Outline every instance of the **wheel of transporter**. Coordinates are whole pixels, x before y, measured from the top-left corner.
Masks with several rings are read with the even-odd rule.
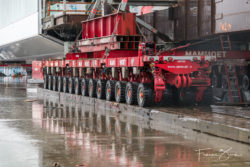
[[[88,96],[88,88],[89,80],[84,78],[83,78],[81,82],[81,90],[82,96]]]
[[[106,84],[106,90],[105,88],[106,95],[106,99],[107,101],[111,101],[115,99],[114,97],[116,96],[114,96],[115,92],[114,88],[115,86],[115,82],[110,80],[108,80]]]
[[[49,90],[53,90],[53,76],[50,75],[48,79],[48,88]]]
[[[69,83],[68,86],[69,93],[72,94],[74,93],[74,87],[75,89],[74,82],[74,78],[70,77],[68,83]]]
[[[92,79],[91,80],[90,78],[88,87],[89,97],[96,97],[96,80]]]
[[[106,81],[104,80],[99,79],[97,82],[96,90],[96,94],[98,99],[104,99],[105,97],[105,93]]]
[[[184,88],[177,89],[175,86],[173,89],[173,96],[174,102],[178,105],[189,105],[191,106],[195,104],[196,102],[196,95],[195,97],[196,90],[194,89],[182,89]]]
[[[129,82],[126,84],[125,93],[125,97],[126,103],[130,105],[135,104],[136,104],[137,100],[137,92],[138,84]]]
[[[66,93],[68,92],[68,84],[69,86],[68,81],[69,81],[67,77],[64,77],[63,80],[63,92]]]
[[[58,82],[57,84],[58,80],[58,77],[57,76],[53,76],[53,91],[57,91],[58,87]]]
[[[125,92],[126,84],[122,82],[118,81],[117,83],[116,81],[115,88],[115,101],[118,103],[125,102]]]
[[[44,89],[48,89],[48,75],[45,75],[44,78]]]
[[[59,91],[57,92],[62,92],[63,90],[63,79],[60,75],[57,79],[59,81],[57,82],[58,84],[57,88],[59,88],[57,90]]]
[[[153,92],[152,88],[148,85],[146,84],[140,83],[137,90],[137,101],[139,106],[142,107],[148,107],[152,105],[153,104],[153,100],[155,99],[153,99],[154,95],[153,97]]]
[[[74,83],[75,88],[74,88],[76,96],[77,95],[79,95],[81,91],[81,88],[80,83],[81,83],[79,78],[75,78]]]

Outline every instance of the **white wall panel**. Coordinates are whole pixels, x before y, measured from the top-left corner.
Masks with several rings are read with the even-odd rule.
[[[37,3],[40,2],[41,4],[41,0],[0,0],[0,61],[3,60],[7,61],[16,60],[39,60],[49,58],[58,58],[64,56],[63,51],[63,44],[61,41],[57,41],[51,40],[45,36],[41,35],[41,30],[40,26],[41,20],[38,7],[42,7]]]
[[[0,29],[9,25],[34,13],[38,12],[38,0],[0,0]]]
[[[28,38],[38,35],[39,31],[38,11],[29,16],[17,21],[17,22],[11,24],[4,28],[0,29],[0,47],[6,44],[7,44]]]

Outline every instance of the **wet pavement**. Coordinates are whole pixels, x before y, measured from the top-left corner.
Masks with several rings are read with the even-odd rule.
[[[49,99],[37,100],[37,86],[26,84],[25,79],[21,80],[8,78],[10,79],[0,79],[0,167],[44,167],[52,167],[57,161],[62,167],[93,166],[101,167],[112,166],[169,166],[173,167],[218,166],[234,166],[250,166],[250,146],[245,144],[209,135],[180,127],[162,125],[154,126],[152,124],[157,124],[157,120],[152,121],[142,117],[138,117],[131,115],[121,114],[86,104],[76,104],[70,101],[61,103],[54,99]],[[197,111],[189,114],[197,114],[199,111],[201,116],[210,110],[207,108],[196,108],[188,109],[179,107],[178,109],[172,108],[173,112],[187,112],[192,110]],[[227,116],[217,114],[216,118],[222,120]],[[221,119],[217,118],[219,115]]]
[[[230,108],[227,106],[213,106],[213,104],[211,108],[207,107],[194,107],[184,108],[180,107],[176,108],[172,107],[162,108],[155,108],[162,112],[166,112],[185,116],[194,117],[200,120],[202,120],[209,121],[232,126],[240,128],[250,129],[250,121],[249,117],[250,113],[250,108],[248,107],[236,107],[230,106]],[[241,114],[241,115],[238,114],[242,113]]]

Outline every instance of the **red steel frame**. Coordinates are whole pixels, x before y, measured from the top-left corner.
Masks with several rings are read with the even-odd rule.
[[[136,25],[131,23],[135,22],[135,15],[131,13],[117,13],[119,14],[114,14],[108,15],[90,20],[84,21],[82,23],[82,27],[83,31],[82,35],[82,39],[98,38],[99,37],[111,36],[113,32],[118,35],[136,35]],[[117,21],[119,21],[119,23],[117,27],[115,33],[114,31]]]
[[[202,100],[203,93],[210,84],[210,79],[204,70],[209,68],[210,61],[215,59],[215,57],[205,56],[162,56],[166,54],[164,52],[158,56],[153,56],[141,55],[129,57],[118,57],[108,58],[82,59],[80,58],[76,60],[75,58],[71,60],[52,60],[44,61],[44,67],[58,67],[65,68],[67,63],[69,68],[87,68],[102,69],[103,65],[107,68],[116,67],[116,68],[127,67],[143,67],[147,64],[154,64],[154,67],[158,69],[154,73],[154,81],[150,80],[148,76],[145,76],[144,79],[137,80],[137,82],[146,83],[150,83],[154,82],[155,100],[157,102],[161,101],[163,90],[164,92],[166,88],[165,83],[175,86],[177,88],[187,88],[192,86],[199,87],[196,99],[198,101]],[[191,78],[189,74],[196,71],[200,71],[200,76]],[[70,56],[80,54],[78,53],[71,53]],[[169,72],[164,74],[163,71]],[[117,55],[119,55],[119,51],[117,51]],[[122,80],[120,76],[119,80]],[[123,53],[123,51],[120,52]]]
[[[196,100],[198,102],[202,100],[203,94],[207,87],[211,84],[209,76],[209,69],[210,61],[215,60],[216,56],[207,56],[203,55],[191,56],[185,56],[185,53],[172,51],[156,52],[155,49],[150,53],[146,52],[147,48],[145,43],[138,44],[138,47],[134,47],[137,42],[135,40],[137,36],[136,32],[135,15],[130,13],[118,13],[82,22],[83,32],[82,39],[79,44],[80,53],[68,53],[65,60],[48,60],[43,62],[43,66],[46,67],[56,68],[58,67],[63,68],[67,67],[80,69],[85,68],[91,68],[95,70],[94,74],[88,77],[96,79],[98,78],[145,83],[154,83],[155,102],[161,101],[163,93],[166,88],[166,84],[174,86],[177,88],[182,88],[197,87]],[[123,67],[128,67],[146,68],[151,70],[152,74],[145,72],[140,72],[140,74],[137,78],[131,75],[126,79],[122,78],[121,73],[119,74],[119,78],[115,78],[104,76],[99,72],[104,68],[110,68],[114,67],[119,69]],[[134,46],[132,48],[126,47],[123,50],[120,46],[126,37],[126,39]],[[110,49],[108,56],[104,56],[106,48]],[[118,41],[118,36],[122,36],[125,38]],[[66,75],[63,71],[60,75]],[[197,74],[192,74],[197,71]]]

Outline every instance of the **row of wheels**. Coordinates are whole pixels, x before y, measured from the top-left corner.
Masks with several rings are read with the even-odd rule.
[[[130,105],[137,104],[142,107],[147,107],[152,105],[153,101],[153,90],[151,84],[145,84],[139,83],[141,84],[131,82],[127,82],[108,80],[103,80],[99,79],[97,80],[93,79],[77,78],[67,77],[53,76],[49,75],[44,77],[44,88],[55,91],[73,94],[87,96],[91,97],[95,97],[99,99],[105,99],[108,101],[115,101],[119,103],[125,102]]]

